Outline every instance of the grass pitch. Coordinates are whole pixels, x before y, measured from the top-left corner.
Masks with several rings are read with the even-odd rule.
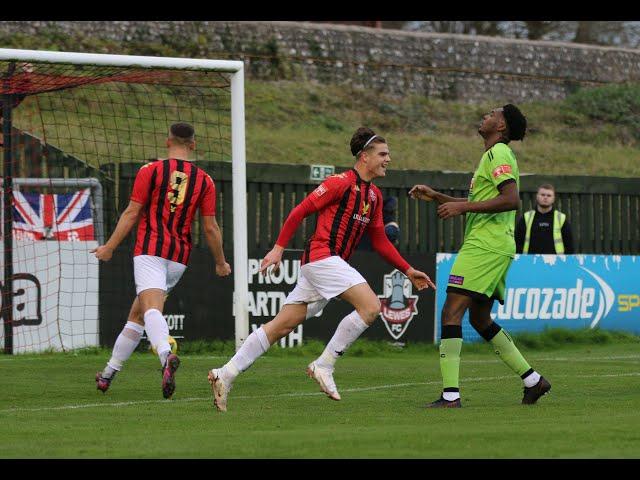
[[[251,458],[640,458],[640,349],[637,341],[599,345],[575,345],[542,350],[521,349],[531,364],[552,382],[552,392],[533,406],[521,406],[522,382],[484,345],[464,345],[461,368],[462,409],[425,410],[422,405],[437,398],[441,387],[437,349],[431,345],[403,351],[350,354],[339,360],[335,376],[343,401],[330,401],[304,373],[307,363],[315,357],[314,349],[291,352],[276,348],[238,378],[229,398],[229,411],[223,414],[213,409],[206,370],[224,364],[228,355],[184,354],[177,376],[177,388],[173,401],[162,400],[158,359],[149,353],[135,353],[104,396],[95,389],[94,375],[103,367],[111,352],[104,350],[88,354],[55,354],[0,357],[0,423],[3,428],[1,458],[167,458]],[[167,438],[172,437],[172,447],[167,454]]]

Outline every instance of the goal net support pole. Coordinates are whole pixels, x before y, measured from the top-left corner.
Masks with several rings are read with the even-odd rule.
[[[0,314],[3,320],[4,336],[4,353],[13,354],[13,236],[12,193],[12,179],[13,175],[12,168],[13,161],[11,155],[12,146],[11,137],[11,126],[12,94],[3,94],[2,99],[3,166],[2,172],[3,178],[3,244],[4,250],[3,257],[3,279],[1,291],[2,303]],[[15,64],[10,64],[10,71],[15,68]]]
[[[233,75],[231,82],[232,149],[232,191],[234,210],[233,230],[234,240],[234,268],[235,338],[235,345],[237,351],[249,334],[248,303],[248,260],[246,178],[245,124],[244,89],[244,71],[240,62],[241,67]]]

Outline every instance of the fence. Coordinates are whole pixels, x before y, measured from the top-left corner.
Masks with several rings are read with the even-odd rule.
[[[522,209],[527,210],[534,207],[537,186],[543,183],[552,183],[557,189],[556,207],[566,213],[571,224],[577,253],[640,254],[640,179],[604,177],[523,175],[521,179]],[[435,203],[411,200],[406,193],[416,183],[428,184],[453,196],[462,197],[467,195],[472,173],[421,171],[388,171],[386,177],[375,181],[385,196],[396,196],[398,200],[398,221],[401,230],[399,251],[410,253],[456,252],[461,246],[464,233],[464,217],[443,221],[437,217]],[[306,165],[290,165],[249,163],[247,168],[248,214],[248,237],[249,251],[266,251],[272,247],[283,223],[291,209],[316,187],[318,182],[310,180],[310,167]],[[233,240],[230,235],[233,218],[231,184],[231,164],[223,162],[197,162],[214,178],[217,189],[217,216],[223,232],[225,248],[231,249]],[[136,173],[142,164],[107,165],[103,170],[105,178],[117,178],[117,182],[106,188],[105,196],[120,213],[126,206]],[[304,221],[291,242],[290,248],[302,249],[305,241],[315,228],[315,215]],[[196,244],[203,245],[199,225],[195,225],[194,238]],[[108,224],[107,232],[111,231],[115,224]],[[117,188],[119,199],[113,196]],[[346,170],[338,167],[337,172]],[[117,216],[110,216],[112,222]]]

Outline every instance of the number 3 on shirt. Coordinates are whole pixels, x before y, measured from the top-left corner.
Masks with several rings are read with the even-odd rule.
[[[170,178],[170,189],[167,195],[167,198],[170,204],[170,211],[173,212],[176,210],[177,206],[183,203],[187,186],[187,182],[188,176],[184,172],[174,171]]]

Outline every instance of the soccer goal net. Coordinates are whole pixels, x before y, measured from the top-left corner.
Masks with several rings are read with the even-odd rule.
[[[244,82],[242,62],[234,61],[90,54],[0,49],[2,192],[1,292],[2,296],[0,340],[5,353],[17,353],[76,349],[100,344],[100,299],[105,289],[114,288],[113,282],[100,282],[102,269],[117,268],[109,263],[100,265],[89,250],[108,239],[129,199],[132,182],[121,182],[122,170],[134,172],[151,160],[167,157],[166,140],[169,126],[176,122],[191,122],[196,132],[195,162],[232,162],[232,179],[225,193],[210,170],[217,187],[217,215],[226,249],[233,245],[236,346],[248,335],[245,151],[244,126]],[[208,309],[216,303],[233,299],[201,299]],[[123,244],[130,261],[132,240]],[[131,304],[135,291],[122,300],[123,304]],[[233,215],[219,215],[222,209],[233,209]],[[196,224],[194,243],[198,244],[198,228]],[[212,260],[212,275],[203,281],[214,281]],[[121,275],[132,276],[130,269]]]

